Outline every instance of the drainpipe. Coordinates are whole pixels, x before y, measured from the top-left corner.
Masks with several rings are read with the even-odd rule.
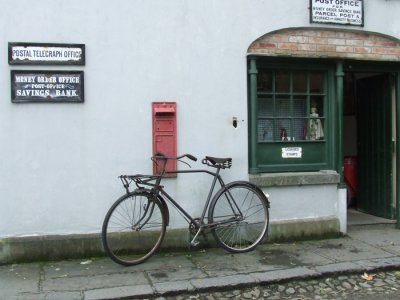
[[[250,58],[250,64],[248,72],[249,76],[250,92],[250,122],[249,126],[250,142],[250,168],[249,172],[252,174],[255,174],[259,172],[257,165],[257,76],[258,72],[255,58]]]
[[[340,179],[339,188],[345,188],[344,177],[343,172],[344,174],[343,153],[343,79],[344,75],[343,68],[343,61],[337,61],[336,66],[336,74],[335,72],[336,80],[336,97],[338,113],[338,117],[337,118],[338,122],[337,127],[338,131],[337,150],[337,169],[339,173]]]
[[[344,75],[343,68],[343,61],[337,61],[336,66],[336,86],[337,128],[337,152],[336,150],[337,158],[337,168],[339,175],[340,181],[338,187],[338,215],[340,227],[340,232],[346,235],[347,231],[347,206],[346,187],[344,182],[343,145],[343,79]]]

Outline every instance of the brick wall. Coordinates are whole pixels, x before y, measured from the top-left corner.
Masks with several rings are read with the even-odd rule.
[[[400,61],[400,41],[394,38],[374,33],[358,31],[347,31],[331,29],[307,28],[309,29],[287,29],[267,34],[259,38],[251,44],[248,50],[248,54],[259,54],[271,56],[313,57],[336,58],[345,58],[365,60],[373,60]]]

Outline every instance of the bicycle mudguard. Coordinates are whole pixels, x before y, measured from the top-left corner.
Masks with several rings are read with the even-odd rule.
[[[260,195],[262,195],[265,200],[267,204],[267,207],[270,208],[270,206],[269,195],[264,193],[261,188],[254,184],[250,182],[246,181],[234,181],[225,185],[226,188],[228,188],[233,185],[236,184],[241,184],[246,185],[253,188],[258,191]]]
[[[166,221],[166,226],[170,225],[169,224],[169,209],[165,200],[161,195],[158,195],[157,198],[161,205],[162,205],[163,211]],[[132,192],[132,193],[139,192],[145,193],[151,196],[154,196],[154,194],[150,189],[140,188]]]

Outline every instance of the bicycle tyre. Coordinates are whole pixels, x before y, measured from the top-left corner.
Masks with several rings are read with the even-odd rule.
[[[166,218],[163,205],[151,193],[140,191],[135,191],[119,198],[110,208],[105,217],[102,228],[102,240],[105,252],[114,262],[126,266],[130,266],[139,264],[150,258],[154,254],[161,244],[165,235],[166,229]]]
[[[209,214],[209,222],[218,224],[213,226],[211,231],[218,244],[223,248],[230,252],[239,253],[251,251],[264,239],[268,231],[269,223],[269,204],[268,200],[261,190],[248,182],[239,181],[231,183],[220,189],[214,197],[210,205]],[[240,216],[239,208],[242,215]]]

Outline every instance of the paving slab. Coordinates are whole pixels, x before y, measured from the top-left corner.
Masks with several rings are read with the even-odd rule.
[[[261,263],[267,266],[273,265],[277,265],[285,268],[289,267],[306,266],[323,265],[333,263],[334,261],[333,259],[329,258],[324,255],[320,255],[312,250],[316,249],[316,245],[311,242],[303,242],[299,243],[274,244],[257,249],[262,255]]]
[[[186,280],[179,280],[181,281],[160,282],[154,282],[152,286],[155,293],[163,295],[163,294],[180,293],[185,293],[195,291],[196,289],[190,281]]]
[[[1,299],[6,299],[9,297],[19,295],[25,295],[37,293],[39,292],[40,285],[41,279],[41,266],[38,264],[17,264],[15,265],[8,265],[0,267],[0,295]]]
[[[143,264],[130,267],[123,267],[106,258],[90,260],[86,259],[0,266],[0,299],[25,300],[71,299],[87,300],[137,298],[144,298],[153,296],[202,291],[216,288],[220,289],[274,282],[282,282],[297,279],[315,278],[322,276],[395,268],[400,269],[400,231],[391,226],[370,227],[350,228],[348,236],[334,239],[286,243],[268,243],[261,245],[254,251],[241,254],[233,254],[221,249],[194,250],[181,252],[159,253]]]
[[[348,230],[348,236],[352,239],[361,241],[375,247],[400,246],[400,238],[399,229],[394,228],[393,226],[383,225],[375,225],[373,226],[365,226],[364,228],[360,226],[356,226],[352,227]]]
[[[105,288],[92,290],[88,290],[84,292],[84,300],[100,300],[119,299],[128,298],[133,296],[137,297],[150,295],[155,292],[150,285],[133,285],[131,286],[116,287],[110,288]]]
[[[315,247],[312,251],[317,254],[333,260],[338,262],[353,261],[375,258],[384,257],[389,257],[394,255],[377,247],[375,247],[365,242],[349,238],[343,238],[341,239],[332,239],[323,241],[315,244]]]
[[[132,286],[136,285],[149,284],[149,282],[143,273],[128,273],[124,274],[116,274],[106,275],[102,274],[97,276],[81,276],[58,278],[51,278],[43,281],[42,288],[43,292],[52,291],[65,291],[81,291],[89,289],[108,288],[123,286]]]

